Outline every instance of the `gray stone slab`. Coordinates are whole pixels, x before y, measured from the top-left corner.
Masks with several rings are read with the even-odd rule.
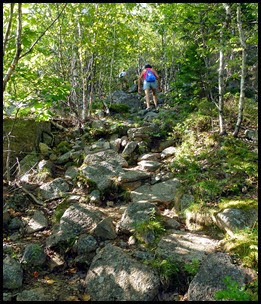
[[[89,269],[85,281],[87,287],[86,291],[91,297],[92,301],[152,301],[155,297],[157,295],[160,284],[159,277],[155,271],[142,263],[131,257],[121,249],[118,247],[108,244],[95,256]]]
[[[200,262],[207,254],[215,251],[218,245],[218,241],[212,239],[207,236],[199,234],[192,233],[184,231],[178,231],[174,230],[169,234],[163,236],[159,242],[156,250],[156,254],[174,261],[186,262],[190,262],[194,259],[198,259]]]

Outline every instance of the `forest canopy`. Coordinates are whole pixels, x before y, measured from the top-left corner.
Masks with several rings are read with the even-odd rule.
[[[41,3],[4,3],[3,8],[4,40],[3,44],[4,56],[3,64],[4,72],[4,115],[32,116],[40,120],[48,120],[55,115],[55,110],[62,107],[84,119],[89,115],[95,102],[109,95],[118,88],[118,75],[121,70],[133,68],[138,75],[145,63],[150,63],[160,72],[163,92],[171,95],[173,100],[184,101],[206,98],[212,107],[214,103],[218,109],[222,125],[224,99],[232,98],[239,99],[242,74],[242,53],[246,54],[244,66],[244,94],[246,98],[257,99],[257,46],[258,38],[257,3],[225,4],[217,3]],[[242,45],[242,36],[244,40],[245,49]]]

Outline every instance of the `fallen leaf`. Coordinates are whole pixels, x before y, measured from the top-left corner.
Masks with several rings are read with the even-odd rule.
[[[72,269],[68,269],[65,273],[72,273],[70,274],[75,273],[77,272],[77,268],[70,268]]]
[[[9,208],[11,209],[8,209],[8,211],[11,216],[15,214],[15,210],[13,208]]]
[[[88,294],[83,294],[82,296],[82,300],[85,301],[90,301],[91,300],[91,296]]]
[[[44,278],[44,283],[49,284],[47,285],[51,285],[55,283],[55,281],[54,280],[49,278],[50,277],[46,276]]]

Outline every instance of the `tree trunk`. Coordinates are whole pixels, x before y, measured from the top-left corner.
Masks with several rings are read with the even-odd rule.
[[[81,49],[78,48],[77,50],[78,52],[79,62],[81,74],[82,90],[82,114],[81,112],[82,121],[85,122],[87,118],[87,99],[86,92],[87,94],[86,81],[86,76],[84,70],[84,62]],[[78,37],[79,41],[82,41],[82,35],[81,26],[79,22],[79,20],[77,24],[78,30]],[[79,114],[80,116],[80,112],[79,110]]]
[[[65,61],[63,57],[62,48],[62,38],[61,25],[60,23],[59,30],[59,37],[58,50],[58,54],[60,69],[63,76],[63,80],[65,81],[67,79],[68,73],[65,72],[64,63]]]
[[[92,66],[91,73],[90,86],[89,99],[89,103],[88,116],[91,116],[92,112],[93,99],[94,93],[94,85],[96,70],[96,66],[95,55],[93,54]]]
[[[70,80],[72,88],[70,94],[68,98],[70,109],[76,114],[76,118],[77,120],[80,116],[80,106],[78,102],[78,93],[77,95],[78,87],[78,79],[77,62],[77,56],[76,51],[73,46],[72,49],[71,68],[71,80]]]
[[[112,89],[113,68],[115,53],[115,46],[116,48],[115,44],[116,36],[115,26],[114,25],[113,38],[113,43],[114,47],[111,59],[110,68],[109,85],[109,97],[111,101]]]
[[[5,53],[5,50],[8,44],[8,40],[11,27],[13,16],[14,3],[11,3],[10,8],[10,14],[6,30],[3,43],[3,57]]]
[[[244,35],[242,27],[241,16],[241,5],[239,2],[237,5],[237,21],[239,33],[239,37],[242,48],[242,59],[241,76],[240,91],[240,95],[238,107],[238,117],[233,136],[236,137],[238,136],[239,130],[242,122],[243,116],[244,101],[245,95],[245,87],[246,67],[246,44]]]
[[[224,115],[224,64],[225,64],[224,60],[224,56],[225,42],[224,33],[228,26],[228,24],[230,13],[230,8],[228,4],[224,3],[223,4],[224,8],[225,6],[226,12],[226,18],[224,23],[223,24],[223,28],[221,29],[220,38],[221,44],[219,60],[220,61],[219,68],[218,83],[219,81],[219,106],[218,104],[219,112],[219,117],[220,135],[224,135],[227,134],[226,131]]]
[[[224,135],[226,134],[224,118],[224,58],[223,47],[220,51],[219,62],[220,60],[219,71],[218,81],[219,83],[219,121],[220,131],[220,135]]]
[[[7,83],[14,72],[16,66],[19,60],[20,55],[22,50],[21,45],[21,41],[22,23],[22,3],[18,3],[18,8],[17,23],[16,42],[16,52],[13,59],[11,64],[7,71],[3,80],[3,92],[5,91]]]

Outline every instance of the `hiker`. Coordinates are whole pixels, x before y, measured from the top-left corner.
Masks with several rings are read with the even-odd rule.
[[[127,89],[128,84],[127,75],[126,71],[125,70],[121,70],[123,71],[119,74],[119,77],[118,75],[121,85],[121,89],[124,90],[122,89]]]
[[[153,69],[151,65],[147,64],[146,64],[138,79],[138,93],[141,94],[141,82],[143,78],[143,89],[145,92],[146,102],[147,106],[146,110],[150,109],[150,98],[149,94],[151,88],[152,91],[153,97],[153,100],[156,110],[158,110],[157,99],[156,93],[157,87],[161,92],[160,83],[160,78],[157,72]]]

